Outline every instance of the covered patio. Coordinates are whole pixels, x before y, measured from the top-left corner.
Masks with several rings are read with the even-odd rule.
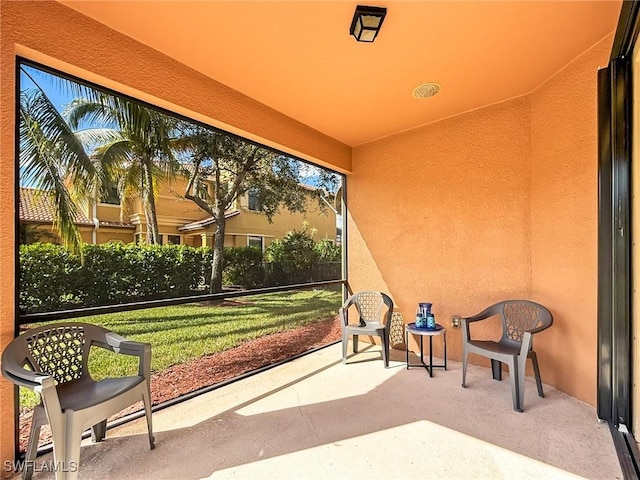
[[[374,477],[506,478],[621,477],[608,424],[597,422],[596,409],[620,391],[638,400],[631,377],[603,392],[597,369],[611,367],[611,353],[598,339],[598,283],[604,273],[598,264],[598,70],[609,63],[622,2],[388,2],[388,15],[374,44],[360,44],[348,32],[356,2],[94,2],[60,1],[22,2],[1,0],[0,188],[0,349],[17,335],[16,198],[18,170],[16,155],[17,60],[26,59],[48,68],[345,174],[344,201],[344,277],[353,290],[386,291],[407,320],[412,318],[418,301],[431,301],[438,322],[447,327],[450,370],[428,378],[424,372],[404,369],[401,351],[386,371],[379,360],[340,366],[337,345],[154,415],[158,447],[150,453],[135,423],[118,429],[116,438],[83,450],[81,469],[83,478],[103,478],[106,471],[115,478],[299,478]],[[460,388],[461,331],[451,326],[454,315],[473,315],[492,303],[517,297],[539,302],[552,311],[555,324],[534,340],[548,396],[538,399],[532,379],[528,376],[524,414],[512,410],[508,382],[491,381],[488,363],[476,358],[465,389]],[[14,460],[16,397],[13,385],[1,379],[0,453],[3,461]],[[634,433],[640,415],[619,415],[615,405],[608,420]],[[415,86],[434,82],[441,86],[437,96],[422,100],[411,96]],[[632,332],[628,322],[617,338],[631,345]],[[492,323],[480,333],[496,336],[499,327]],[[630,355],[615,360],[628,366],[638,360]]]
[[[80,478],[159,479],[245,478],[296,479],[417,478],[424,470],[431,479],[490,479],[503,478],[532,479],[622,479],[622,475],[607,424],[598,422],[591,407],[545,384],[546,398],[537,397],[534,380],[527,378],[525,402],[526,414],[516,413],[511,406],[508,378],[499,383],[491,379],[490,369],[473,365],[468,373],[468,388],[461,388],[461,363],[450,361],[448,371],[438,370],[431,379],[424,369],[406,370],[403,351],[393,350],[389,369],[383,369],[379,348],[371,347],[348,359],[348,365],[341,364],[340,345],[334,345],[158,412],[154,414],[156,448],[149,452],[144,418],[112,430],[105,442],[82,448]],[[41,480],[54,478],[50,472],[42,471],[33,478]],[[52,454],[38,458],[38,462],[52,462]]]

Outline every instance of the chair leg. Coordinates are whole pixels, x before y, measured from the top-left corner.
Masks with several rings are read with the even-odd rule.
[[[465,388],[466,386],[466,377],[468,358],[468,352],[465,347],[463,353],[462,378],[462,387]]]
[[[388,337],[383,336],[381,337],[382,355],[385,367],[386,368],[388,368],[389,364],[389,341]]]
[[[528,356],[531,358],[537,387],[539,397],[544,397],[544,395],[539,368],[537,360],[537,356],[535,352],[531,351]]]
[[[494,380],[501,381],[502,379],[502,362],[499,361],[491,358],[491,362],[492,374]]]
[[[53,453],[53,457],[55,468],[55,480],[65,480],[66,476],[66,472],[63,469],[66,459],[66,425],[67,417],[63,414],[57,415],[49,422],[52,435]],[[80,437],[78,437],[78,442],[80,442]]]
[[[519,411],[524,411],[524,398],[526,378],[525,374],[526,362],[527,357],[518,355],[515,360],[518,370],[518,386],[519,388],[518,393],[519,407],[520,407]]]
[[[64,460],[62,464],[56,464],[56,480],[75,480],[78,478],[80,459],[80,455],[82,431],[81,425],[78,424],[77,420],[70,416],[67,420],[67,428],[65,434],[65,449]],[[62,475],[58,476],[59,472]]]
[[[23,468],[22,475],[22,480],[30,480],[33,476],[36,457],[41,427],[49,422],[46,417],[46,413],[42,405],[37,405],[33,411],[28,445]]]
[[[348,339],[349,339],[348,335],[344,334],[342,336],[342,364],[346,364],[348,345]]]
[[[358,353],[358,340],[359,336],[354,334],[353,337],[353,351],[354,353]]]
[[[92,426],[91,432],[92,438],[92,442],[96,443],[104,440],[106,435],[106,427],[107,421],[106,419]]]
[[[143,393],[143,401],[145,410],[145,414],[147,422],[149,441],[150,445],[150,449],[154,449],[155,445],[155,440],[153,436],[152,421],[152,415],[151,406],[150,393],[147,389]]]
[[[517,357],[509,359],[508,365],[511,383],[512,395],[513,407],[515,411],[522,412],[519,396],[519,377]]]

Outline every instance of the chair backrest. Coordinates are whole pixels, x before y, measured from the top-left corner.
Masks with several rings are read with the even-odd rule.
[[[519,344],[522,344],[524,332],[534,330],[538,332],[550,327],[553,322],[553,318],[549,310],[545,307],[535,302],[524,300],[509,300],[495,304],[501,316],[503,329],[502,340]]]
[[[9,365],[4,362],[11,363],[20,369],[26,365],[33,371],[52,376],[56,385],[80,378],[89,373],[87,368],[89,352],[94,338],[100,337],[99,332],[107,330],[97,326],[75,322],[73,323],[51,324],[31,329],[15,338],[4,351],[2,356],[3,366],[9,369]]]
[[[404,344],[405,340],[405,325],[403,316],[400,310],[394,308],[391,316],[390,333],[389,331],[390,345],[393,347],[399,345]]]
[[[390,319],[393,309],[393,302],[389,296],[384,293],[375,291],[362,291],[353,295],[351,303],[355,305],[362,323],[383,321],[381,317],[383,308],[386,304],[388,310],[387,315],[387,326],[390,327]]]

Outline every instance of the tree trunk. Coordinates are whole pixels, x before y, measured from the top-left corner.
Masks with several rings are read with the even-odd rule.
[[[159,236],[157,218],[153,186],[152,167],[151,162],[143,161],[142,164],[143,186],[142,190],[143,194],[142,200],[147,224],[147,243],[151,244],[155,244],[159,243]]]
[[[210,293],[217,293],[222,291],[223,253],[224,255],[224,238],[226,225],[225,212],[221,208],[216,208],[216,224],[215,235],[213,245],[213,253],[210,288]]]

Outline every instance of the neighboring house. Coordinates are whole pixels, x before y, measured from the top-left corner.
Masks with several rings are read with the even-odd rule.
[[[52,242],[57,243],[60,239],[53,229],[54,215],[54,204],[50,196],[43,191],[29,188],[20,188],[19,212],[21,235],[26,237],[26,243],[37,241]],[[119,208],[115,209],[111,205],[97,204],[94,215],[89,213],[89,208],[79,209],[75,222],[85,243],[105,243],[109,241],[119,241],[128,242],[133,241],[133,235],[136,228],[133,224],[120,221]]]
[[[306,213],[294,213],[283,207],[270,223],[265,215],[260,213],[256,195],[250,192],[237,200],[233,209],[227,211],[226,218],[225,247],[253,246],[263,250],[275,239],[281,239],[291,230],[300,229],[306,224],[308,229],[313,229],[315,241],[325,238],[336,242],[336,215],[330,207],[321,210],[314,200],[310,199]],[[162,244],[184,244],[192,246],[213,245],[215,221],[193,202],[182,197],[186,180],[180,176],[161,185],[156,205],[159,232]],[[146,220],[140,197],[125,200],[123,211],[116,197],[112,195],[100,203],[83,206],[76,220],[85,243],[105,243],[109,241],[120,241],[125,242],[144,241],[146,233]],[[45,194],[34,189],[20,188],[20,216],[21,226],[29,226],[32,240],[57,242],[57,235],[52,231],[53,217],[53,203]]]

